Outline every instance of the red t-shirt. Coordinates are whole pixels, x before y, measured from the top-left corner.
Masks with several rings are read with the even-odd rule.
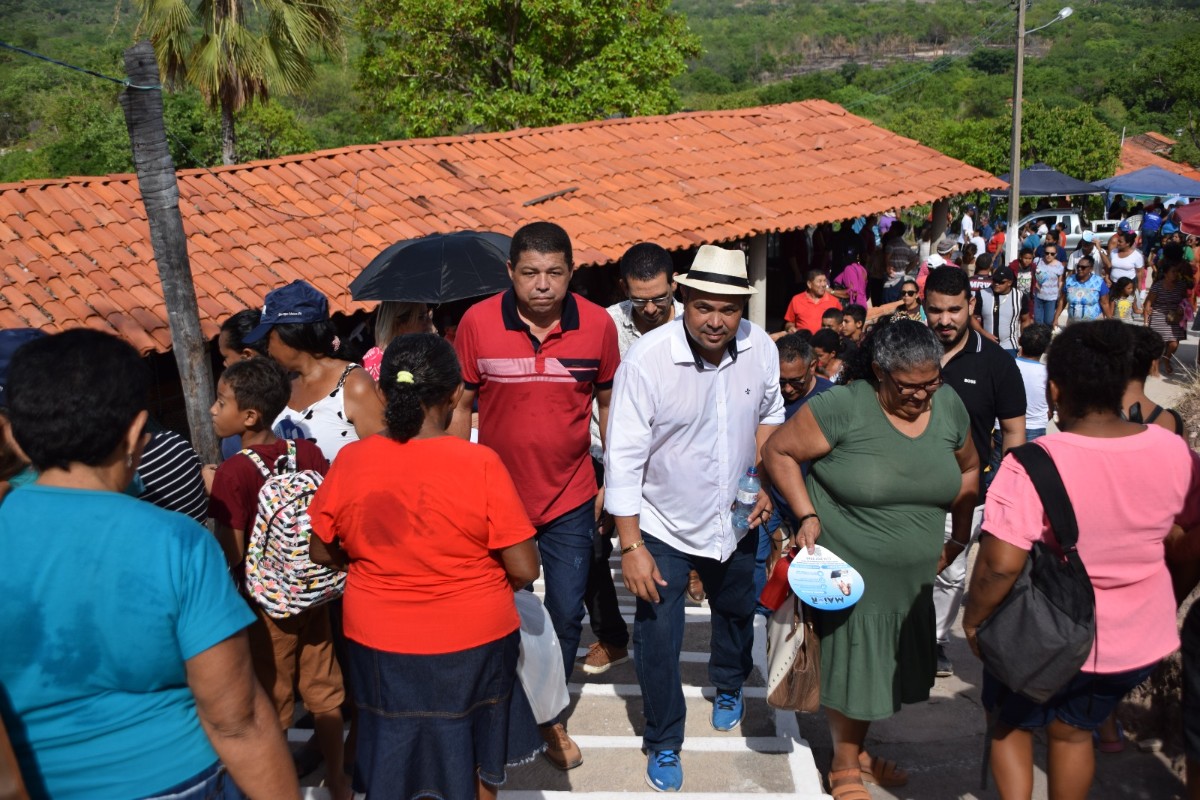
[[[248,456],[237,453],[219,466],[215,474],[209,502],[209,516],[232,529],[243,531],[247,537],[253,528],[257,510],[258,494],[265,480],[261,472]],[[323,475],[328,471],[329,463],[317,446],[311,441],[299,439],[296,444],[298,470],[314,470]],[[286,454],[286,440],[280,439],[274,443],[266,445],[255,445],[250,448],[260,456],[269,469],[273,469],[277,458]]]
[[[827,309],[842,309],[841,304],[837,297],[828,292],[815,302],[808,292],[804,291],[793,297],[789,304],[784,317],[785,321],[793,323],[798,330],[807,330],[813,334],[820,329],[822,316]]]
[[[567,294],[559,326],[538,343],[518,314],[514,293],[510,290],[469,308],[457,330],[455,343],[466,387],[478,391],[479,417],[479,442],[495,449],[511,473],[533,525],[543,525],[589,501],[598,492],[590,456],[590,423],[594,390],[610,388],[620,359],[615,323],[606,310],[574,294]]]
[[[379,651],[412,654],[453,653],[497,640],[517,630],[519,620],[505,570],[494,552],[529,539],[535,534],[508,473],[495,451],[449,436],[400,442],[378,433],[343,448],[309,508],[314,533],[327,543],[336,539],[351,559],[344,599],[344,630],[348,638]]]

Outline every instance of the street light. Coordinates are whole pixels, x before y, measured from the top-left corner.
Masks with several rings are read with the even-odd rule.
[[[1006,262],[1011,262],[1016,258],[1019,241],[1018,237],[1020,177],[1020,161],[1022,110],[1024,44],[1026,36],[1046,28],[1072,15],[1074,10],[1070,7],[1064,7],[1058,12],[1057,16],[1045,24],[1030,30],[1025,31],[1025,15],[1027,4],[1026,0],[1017,0],[1017,22],[1016,57],[1014,73],[1013,116],[1011,140],[1010,167],[1009,213],[1008,230],[1005,237],[1005,252]]]

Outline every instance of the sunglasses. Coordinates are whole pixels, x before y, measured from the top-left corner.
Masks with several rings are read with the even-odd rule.
[[[667,305],[672,301],[672,294],[667,294],[662,296],[651,298],[629,298],[632,306],[639,309],[644,308],[648,305],[652,304],[657,307],[663,307]]]
[[[902,291],[900,295],[908,297],[915,296],[919,293],[916,291],[908,290]]]
[[[800,378],[787,379],[781,378],[779,382],[781,387],[789,387],[793,389],[800,390],[806,388],[806,384],[808,383],[809,377],[804,377]]]
[[[901,396],[912,396],[922,391],[931,395],[945,382],[940,372],[937,378],[926,383],[914,384],[903,383],[894,378],[889,372],[883,372],[891,382]]]

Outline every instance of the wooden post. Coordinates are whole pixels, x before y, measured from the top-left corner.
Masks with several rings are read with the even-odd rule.
[[[192,444],[206,464],[219,461],[219,447],[209,412],[215,396],[207,341],[201,331],[196,300],[179,206],[179,194],[174,165],[169,151],[163,117],[162,90],[133,87],[159,87],[161,79],[153,48],[149,41],[141,41],[124,52],[124,61],[130,84],[120,96],[128,127],[139,187],[148,219],[152,246],[162,286],[174,352],[182,384]]]
[[[757,290],[757,294],[751,295],[749,303],[749,320],[765,329],[767,324],[766,315],[767,268],[767,234],[759,234],[752,238],[750,243],[748,273],[750,284]]]

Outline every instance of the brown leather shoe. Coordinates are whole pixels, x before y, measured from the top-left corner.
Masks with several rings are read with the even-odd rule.
[[[686,592],[687,597],[696,603],[701,603],[706,599],[706,594],[701,580],[698,574],[695,570],[690,570]]]
[[[597,641],[590,646],[584,661],[583,669],[586,674],[600,674],[605,672],[611,667],[629,661],[628,648]]]
[[[569,736],[561,722],[553,725],[538,727],[541,735],[547,746],[543,754],[556,768],[566,771],[581,765],[583,760],[581,750]]]

